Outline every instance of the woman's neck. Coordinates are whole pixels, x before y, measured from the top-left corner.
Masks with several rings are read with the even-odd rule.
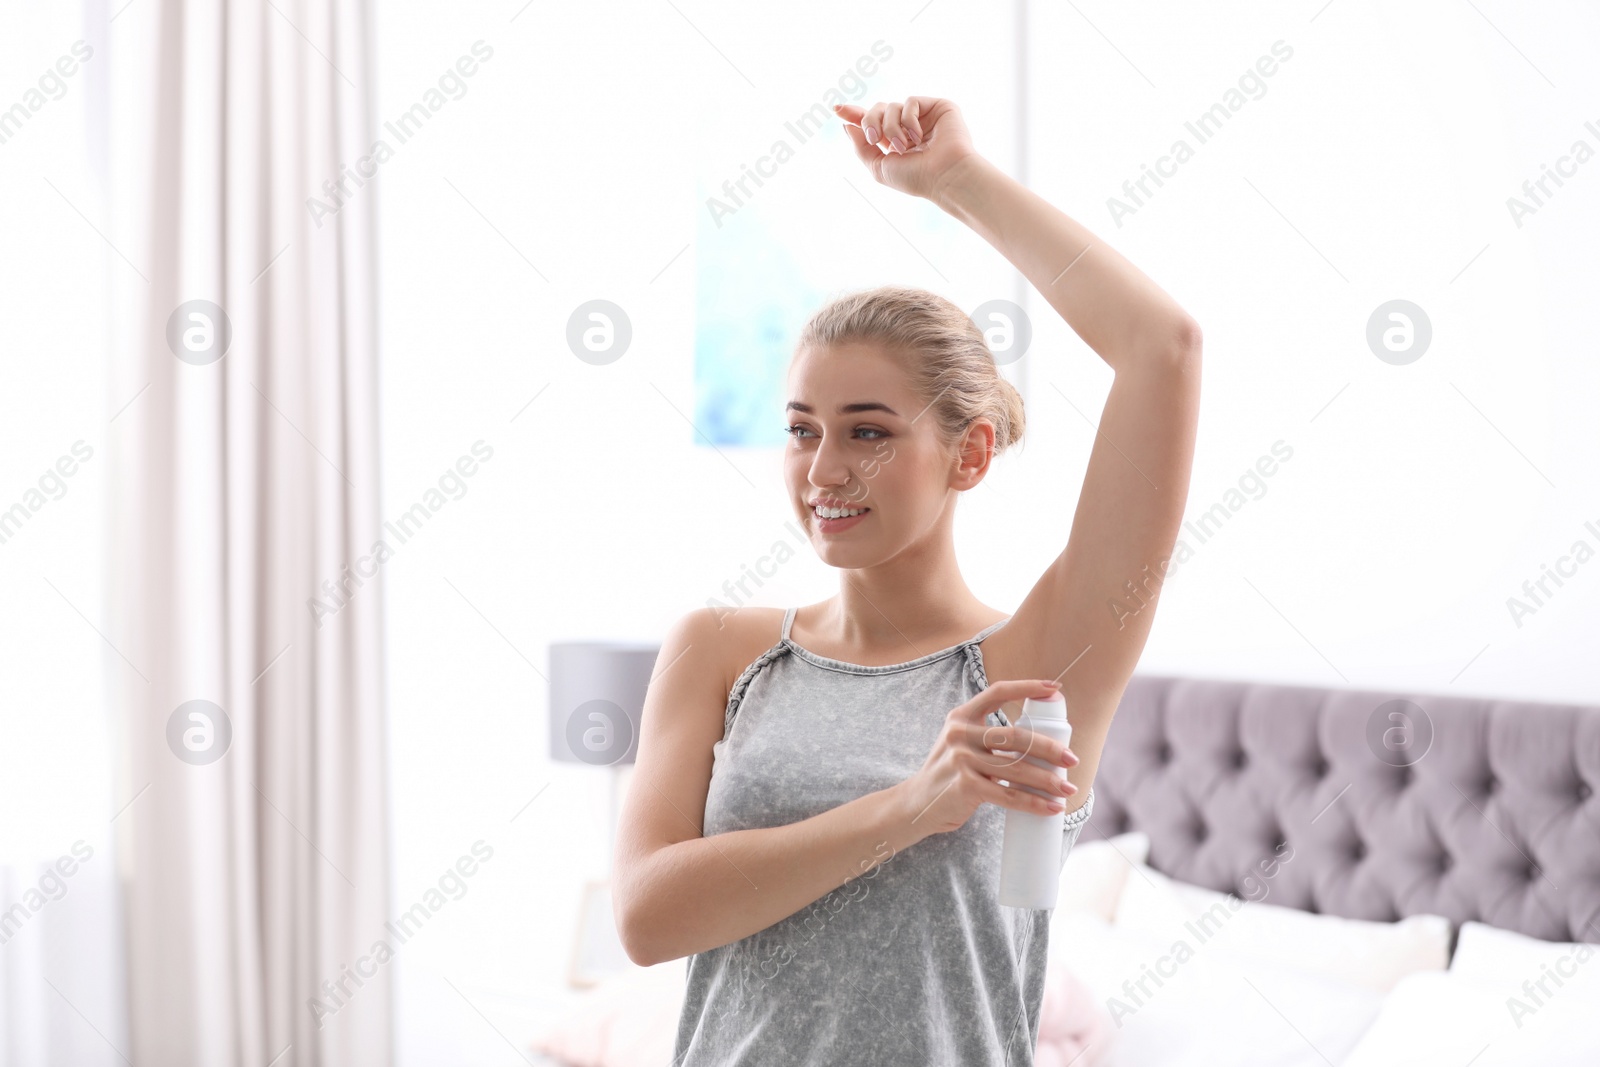
[[[909,651],[908,659],[931,652],[963,639],[993,620],[994,612],[975,597],[965,583],[952,554],[943,559],[902,557],[875,567],[842,572],[839,594],[824,604],[818,617],[808,620],[809,629],[840,645],[871,654],[897,655]]]

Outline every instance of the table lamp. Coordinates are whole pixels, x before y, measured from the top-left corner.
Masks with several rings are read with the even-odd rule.
[[[607,879],[586,882],[569,974],[571,985],[582,987],[594,985],[604,974],[632,967],[617,936],[610,898],[609,875],[619,814],[622,767],[635,761],[645,696],[660,648],[656,644],[607,641],[552,642],[549,649],[549,753],[551,760],[606,768],[609,775],[606,864]]]

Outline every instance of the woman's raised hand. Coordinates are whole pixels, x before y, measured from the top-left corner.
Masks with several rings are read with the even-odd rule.
[[[961,828],[984,801],[1034,814],[1048,814],[1065,810],[1062,798],[1078,791],[1062,774],[1033,763],[1024,757],[1040,758],[1056,767],[1068,768],[1080,762],[1069,748],[1043,734],[1016,726],[989,726],[984,721],[988,714],[1008,702],[1049,696],[1059,691],[1053,683],[1031,679],[995,682],[971,700],[950,711],[923,767],[896,787],[904,803],[902,809],[920,837]],[[1012,786],[1025,785],[1059,798],[1052,800]]]
[[[949,100],[915,95],[902,102],[878,102],[865,109],[851,104],[834,105],[834,112],[847,123],[847,131],[861,159],[878,182],[909,194],[931,199],[955,166],[976,153],[958,107]]]

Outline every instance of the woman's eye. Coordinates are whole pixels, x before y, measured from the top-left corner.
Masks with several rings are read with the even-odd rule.
[[[868,427],[858,427],[855,432],[860,435],[875,435],[864,439],[872,440],[889,436],[888,432],[879,429]],[[797,438],[810,434],[809,428],[792,424],[785,427],[785,432],[792,437]]]

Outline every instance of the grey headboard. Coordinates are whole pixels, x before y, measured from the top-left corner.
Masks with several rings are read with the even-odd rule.
[[[1150,865],[1183,881],[1303,910],[1369,920],[1391,920],[1422,912],[1481,922],[1550,940],[1600,940],[1600,707],[1326,689],[1138,675],[1130,681],[1110,731],[1095,784],[1096,808],[1088,828],[1105,836],[1137,829],[1151,837]]]

